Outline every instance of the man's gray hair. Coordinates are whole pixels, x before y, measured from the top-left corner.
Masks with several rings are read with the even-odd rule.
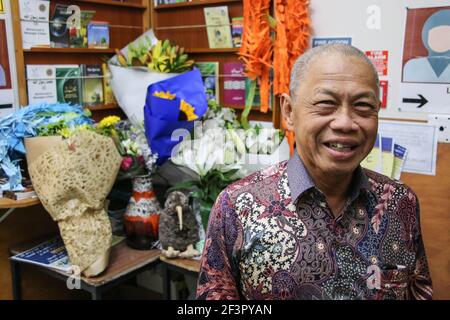
[[[337,43],[333,43],[315,47],[308,50],[297,59],[292,69],[290,79],[290,96],[294,102],[296,98],[295,94],[308,69],[311,62],[317,57],[323,54],[331,55],[332,54],[340,54],[344,56],[358,58],[367,63],[370,67],[376,80],[377,88],[379,93],[379,77],[376,69],[372,63],[362,51],[355,47],[350,45]]]

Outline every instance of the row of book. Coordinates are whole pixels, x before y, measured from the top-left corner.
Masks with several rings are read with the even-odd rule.
[[[219,62],[205,62],[196,62],[195,65],[200,71],[202,75],[206,93],[208,100],[214,100],[228,107],[240,107],[244,106],[249,91],[251,80],[244,75],[244,64],[240,62],[227,62],[223,63],[223,74],[219,74]],[[257,86],[253,106],[254,108],[258,108],[260,105],[259,86]],[[223,97],[219,97],[219,76],[223,77]]]
[[[402,169],[407,156],[407,149],[404,147],[396,143],[392,137],[385,136],[378,134],[373,148],[367,157],[362,161],[361,166],[389,177],[393,179],[400,180]]]
[[[155,6],[159,5],[170,4],[181,3],[186,2],[190,2],[193,0],[154,0],[154,4]]]
[[[109,83],[111,76],[108,66],[105,64],[59,65],[26,65],[28,100],[29,104],[40,103],[67,103],[93,107],[101,105],[116,104],[115,98]]]
[[[230,25],[230,20],[227,6],[220,6],[216,7],[204,7],[204,13],[209,46],[211,48],[224,48],[241,47],[243,30],[243,17],[233,17]]]
[[[19,4],[20,8],[20,12],[23,49],[29,49],[33,47],[78,48],[93,48],[104,49],[109,48],[109,26],[108,22],[102,21],[93,21],[96,11],[92,10],[82,10],[77,6],[71,6],[64,4],[56,4],[50,18],[50,1],[40,0],[20,0]],[[79,17],[79,21],[74,17]]]

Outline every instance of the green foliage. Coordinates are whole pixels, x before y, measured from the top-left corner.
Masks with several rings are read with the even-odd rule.
[[[51,136],[60,135],[61,131],[68,128],[67,124],[64,120],[60,120],[60,121],[46,125],[38,127],[37,131],[37,135],[40,136]]]

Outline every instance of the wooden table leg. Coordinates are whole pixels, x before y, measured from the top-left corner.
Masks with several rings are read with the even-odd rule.
[[[20,267],[20,263],[13,260],[10,260],[11,272],[12,281],[13,299],[16,300],[21,300],[21,278]]]

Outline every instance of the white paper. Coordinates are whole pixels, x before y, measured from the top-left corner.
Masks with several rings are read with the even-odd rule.
[[[112,74],[110,85],[114,93],[116,99],[119,105],[133,124],[141,124],[144,120],[144,109],[147,93],[147,89],[150,84],[171,78],[179,74],[169,73],[153,72],[144,67],[121,67],[113,65],[108,65]]]
[[[14,99],[14,93],[12,89],[9,89],[5,90],[0,90],[0,118],[6,115],[15,111],[15,109],[12,103]]]
[[[26,68],[27,79],[28,95],[28,100],[29,104],[42,103],[57,103],[56,76],[56,65],[27,65]]]
[[[41,0],[19,0],[22,35],[22,43],[23,49],[29,49],[36,46],[50,46],[49,23],[49,16],[50,2]],[[32,21],[23,21],[25,20],[34,20]]]
[[[411,83],[400,83],[400,98],[398,111],[403,112],[431,113],[440,114],[446,114],[450,113],[450,84]],[[413,99],[417,101],[422,100],[422,102],[406,102],[412,100],[404,100],[407,99]],[[421,107],[421,103],[426,101],[421,99],[420,95],[427,101]]]
[[[437,145],[438,140],[437,135],[437,127],[433,125],[423,123],[388,121],[381,121],[379,123],[379,134],[392,137],[396,143],[404,147],[408,150],[406,160],[402,171],[407,172],[431,175],[436,175],[436,169]]]

